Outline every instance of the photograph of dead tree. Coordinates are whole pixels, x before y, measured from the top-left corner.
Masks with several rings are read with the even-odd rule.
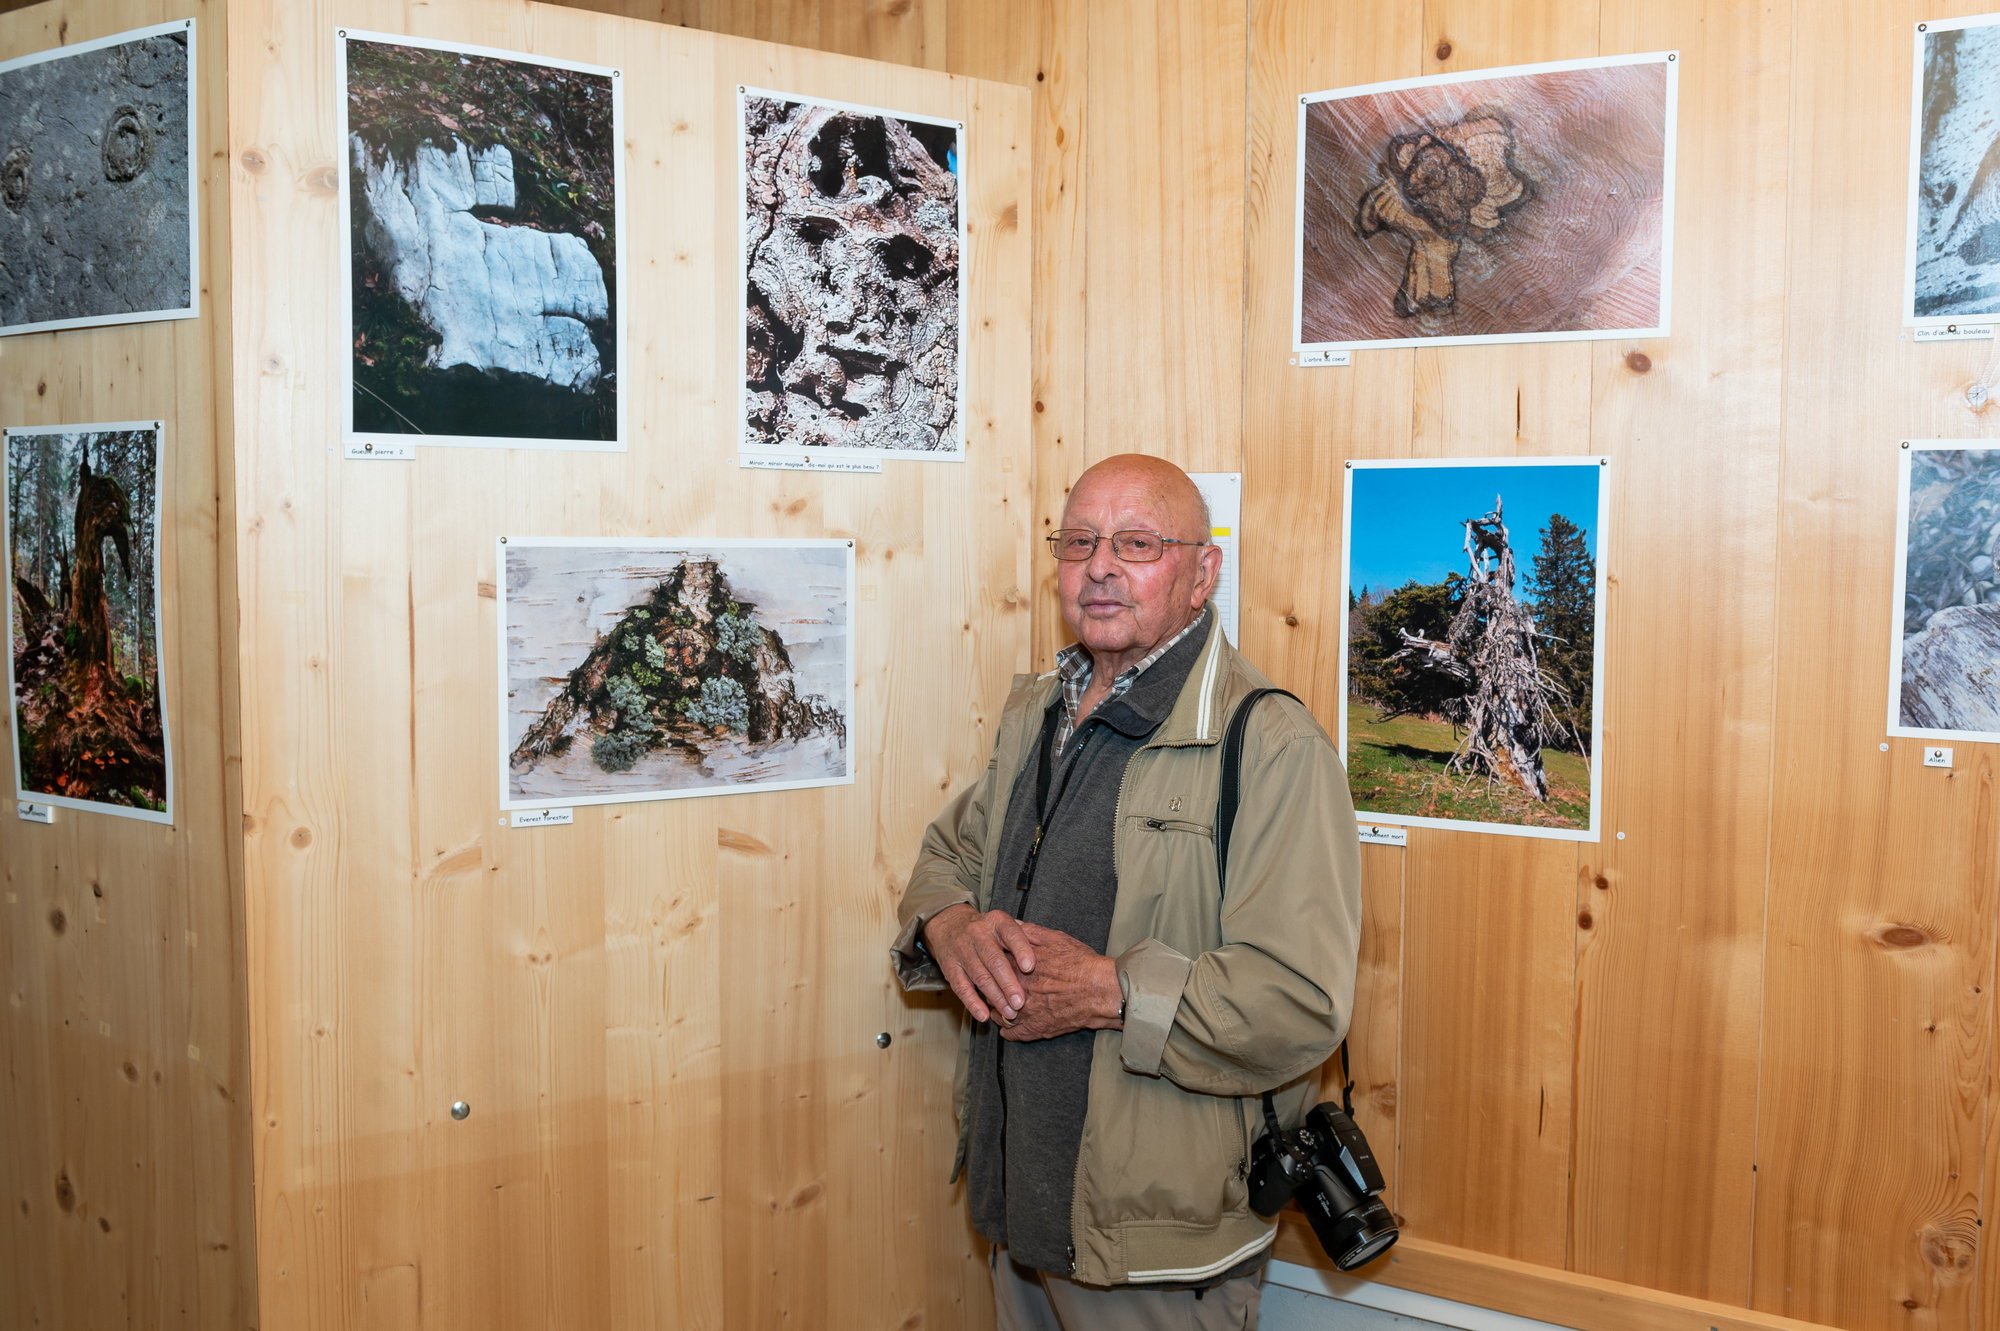
[[[158,556],[161,427],[151,423],[8,431],[5,437],[9,657],[14,769],[19,798],[169,823],[171,763],[162,690]]]
[[[1669,319],[1676,61],[1663,54],[1438,76],[1310,95],[1301,104],[1295,339],[1300,349],[1665,335]]]
[[[2000,551],[2000,445],[1988,440],[1910,443],[1903,451],[1896,611],[1891,678],[1890,733],[1904,736],[2000,741]]]
[[[1355,462],[1349,466],[1341,739],[1357,813],[1365,820],[1595,840],[1602,589],[1603,464],[1595,458],[1485,462]]]
[[[606,541],[509,539],[499,546],[502,575],[502,806],[512,809],[774,790],[851,781],[853,547],[846,541]]]
[[[341,192],[347,225],[351,440],[406,439],[422,443],[615,449],[622,447],[622,386],[619,90],[613,72],[503,53],[347,33],[343,41]]]
[[[962,133],[955,123],[745,89],[741,97],[744,305],[744,448],[860,451],[870,455],[955,460],[962,456],[963,217],[961,207]]]
[[[194,174],[190,169],[193,117],[193,20],[182,21],[0,63],[0,334],[194,316],[198,306]]]
[[[1927,326],[2000,315],[2000,136],[1994,108],[2000,101],[2000,14],[1921,24],[1917,30],[1912,144],[1908,321]]]

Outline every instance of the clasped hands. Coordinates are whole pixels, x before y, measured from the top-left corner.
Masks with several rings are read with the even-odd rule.
[[[951,989],[975,1021],[997,1020],[999,1033],[1011,1042],[1047,1039],[1077,1030],[1119,1028],[1123,998],[1114,961],[1067,933],[1017,919],[998,910],[981,913],[972,904],[960,903],[937,913],[923,927],[925,945]]]

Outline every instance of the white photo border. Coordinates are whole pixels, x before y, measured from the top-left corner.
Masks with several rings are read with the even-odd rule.
[[[185,306],[109,315],[95,315],[0,326],[0,337],[94,327],[104,327],[199,318],[201,310],[201,242],[200,201],[203,164],[199,149],[199,118],[200,104],[197,19],[187,18],[130,30],[105,37],[41,51],[0,62],[0,76],[14,70],[179,31],[187,35],[187,190],[189,299]]]
[[[1906,229],[1903,295],[1903,327],[1913,329],[1945,329],[1956,332],[1961,326],[1973,327],[2000,323],[2000,310],[1984,313],[1956,313],[1937,315],[1916,314],[1916,273],[1919,223],[1925,52],[1927,39],[1940,32],[2000,25],[2000,12],[1954,19],[1928,20],[1914,24]]]
[[[858,599],[856,540],[852,538],[577,537],[504,535],[497,538],[495,568],[498,689],[497,769],[499,778],[499,809],[506,812],[725,796],[848,785],[856,782],[857,605]],[[528,800],[515,797],[510,791],[511,749],[509,745],[507,559],[510,549],[557,548],[615,550],[693,554],[705,551],[843,549],[847,600],[844,719],[848,729],[843,776],[719,785],[676,790],[662,790]]]
[[[1293,284],[1291,326],[1293,356],[1314,352],[1409,347],[1536,343],[1541,342],[1663,338],[1670,335],[1675,221],[1677,160],[1678,50],[1662,51],[1445,73],[1304,94],[1299,97],[1296,128]],[[1610,68],[1660,63],[1666,68],[1659,317],[1657,325],[1646,327],[1398,338],[1303,341],[1305,158],[1308,110],[1317,103],[1421,88],[1517,78],[1578,70]]]
[[[735,445],[741,467],[766,459],[793,459],[831,463],[905,459],[936,462],[964,462],[970,435],[966,414],[968,369],[969,276],[974,258],[969,240],[970,178],[969,122],[951,117],[921,114],[813,95],[772,89],[745,83],[736,85],[735,145],[737,186],[731,217],[737,233],[737,269],[733,295],[737,308],[737,354],[731,373],[738,402]],[[956,450],[889,449],[748,443],[749,390],[743,379],[748,356],[748,246],[742,222],[749,192],[745,132],[746,101],[752,97],[810,105],[862,115],[890,118],[955,129],[958,149],[958,201],[956,225],[960,259],[957,283],[956,414],[959,438]]]
[[[411,443],[421,446],[611,453],[625,453],[629,447],[629,404],[633,386],[629,372],[626,154],[622,68],[452,41],[339,26],[334,32],[339,253],[339,385],[342,392],[342,445]],[[358,431],[354,428],[352,200],[347,45],[351,40],[502,60],[518,64],[567,70],[609,78],[612,92],[614,255],[614,273],[611,296],[615,309],[617,429],[613,440],[597,440]]]
[[[15,646],[11,613],[5,620],[6,666],[6,722],[17,801],[95,813],[172,826],[175,812],[175,769],[168,698],[167,631],[163,608],[163,588],[166,578],[162,557],[166,507],[164,491],[166,436],[164,420],[152,420],[3,428],[0,432],[0,501],[11,492],[11,442],[18,438],[147,431],[154,435],[153,593],[162,753],[165,776],[165,810],[155,811],[26,790],[22,764],[14,672]],[[5,568],[8,585],[14,584],[12,534],[8,527],[7,504],[0,502],[0,566]]]
[[[1348,761],[1348,664],[1352,627],[1350,610],[1354,475],[1356,471],[1423,468],[1559,467],[1595,466],[1599,467],[1594,558],[1594,642],[1589,820],[1582,829],[1539,827],[1394,814],[1356,809],[1357,824],[1395,825],[1580,842],[1601,841],[1602,815],[1604,700],[1608,643],[1605,636],[1608,577],[1610,498],[1610,457],[1602,455],[1540,457],[1463,457],[1347,460],[1344,467],[1342,516],[1341,631],[1337,671],[1338,739],[1343,765]]]
[[[1886,733],[1892,737],[1958,741],[1976,743],[2000,743],[2000,732],[1959,730],[1905,725],[1901,717],[1906,588],[1913,458],[1919,452],[1969,451],[1976,450],[2000,452],[2000,439],[1964,439],[1905,440],[1899,448],[1894,576],[1890,637],[1890,660]]]

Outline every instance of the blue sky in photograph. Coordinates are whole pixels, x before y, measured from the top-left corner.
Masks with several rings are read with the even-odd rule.
[[[1597,557],[1596,518],[1602,467],[1592,464],[1516,466],[1467,465],[1354,469],[1349,585],[1357,595],[1364,587],[1379,595],[1411,582],[1436,583],[1449,572],[1466,573],[1462,521],[1490,512],[1497,494],[1504,499],[1504,518],[1515,552],[1518,576],[1527,578],[1551,513],[1559,513],[1582,530],[1593,559]]]

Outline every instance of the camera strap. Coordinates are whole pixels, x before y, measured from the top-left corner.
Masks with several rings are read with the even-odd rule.
[[[1232,714],[1222,741],[1222,764],[1215,821],[1215,838],[1219,887],[1226,893],[1228,851],[1231,833],[1240,798],[1240,782],[1245,731],[1253,708],[1264,696],[1276,694],[1306,705],[1289,691],[1271,687],[1254,690],[1247,694]],[[1338,1050],[1341,1069],[1343,1111],[1352,1116],[1352,1094],[1354,1083],[1350,1072],[1347,1045],[1343,1037]],[[1275,1134],[1280,1132],[1272,1094],[1267,1091],[1262,1096],[1263,1111],[1269,1130]]]

